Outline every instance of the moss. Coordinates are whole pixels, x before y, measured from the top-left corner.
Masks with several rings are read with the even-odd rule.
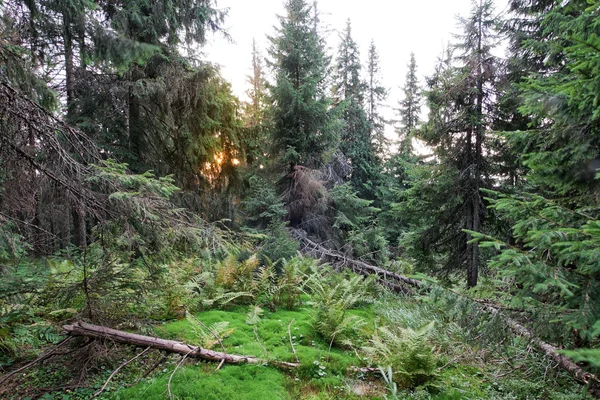
[[[231,399],[258,400],[285,399],[286,391],[284,384],[286,379],[284,374],[270,367],[246,365],[238,366],[226,366],[218,371],[214,371],[214,364],[211,364],[212,371],[202,366],[188,366],[177,371],[172,380],[171,387],[174,397],[181,400],[226,400]],[[138,399],[143,400],[164,399],[169,377],[172,369],[158,377],[106,397],[116,400],[133,400]]]

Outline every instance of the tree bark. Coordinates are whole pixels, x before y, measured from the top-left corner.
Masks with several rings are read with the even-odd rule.
[[[202,359],[210,361],[221,361],[232,364],[268,364],[287,369],[297,368],[300,364],[287,362],[266,360],[251,356],[238,355],[210,350],[176,341],[147,336],[121,331],[105,327],[85,323],[80,321],[75,324],[62,327],[70,336],[82,336],[97,339],[103,339],[125,344],[133,345],[141,347],[150,347],[156,349],[188,356],[189,357]]]

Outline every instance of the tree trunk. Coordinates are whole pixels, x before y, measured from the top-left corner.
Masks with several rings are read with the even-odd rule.
[[[85,323],[80,321],[75,324],[62,327],[70,336],[82,336],[97,339],[103,339],[125,344],[133,345],[141,347],[149,347],[170,352],[210,361],[221,361],[232,364],[270,364],[284,368],[296,368],[300,364],[287,362],[263,360],[256,357],[231,354],[210,350],[176,341],[147,336],[121,331],[105,327]]]
[[[64,44],[65,66],[65,78],[67,102],[66,101],[67,109],[67,120],[69,123],[70,112],[73,105],[74,95],[74,81],[73,76],[74,72],[73,53],[73,41],[70,23],[70,20],[66,12],[63,15],[63,36]]]
[[[139,172],[143,154],[143,131],[141,128],[141,117],[139,100],[133,92],[133,87],[129,88],[128,102],[129,114],[128,112],[129,142],[129,148],[130,152],[135,159],[136,171]]]
[[[70,124],[72,122],[75,93],[74,70],[73,45],[73,34],[71,28],[71,22],[66,11],[63,14],[63,31],[65,62],[65,72],[66,92],[67,120]],[[75,199],[72,206],[71,211],[73,226],[73,241],[76,246],[81,247],[85,247],[87,239],[86,236],[86,219],[85,210],[79,199]]]

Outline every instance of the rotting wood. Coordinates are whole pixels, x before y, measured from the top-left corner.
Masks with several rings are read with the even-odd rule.
[[[266,360],[251,356],[239,355],[205,349],[201,347],[194,346],[177,341],[142,335],[117,330],[101,326],[89,324],[81,321],[74,324],[62,327],[70,336],[81,336],[107,340],[125,344],[134,345],[140,347],[150,347],[154,349],[162,350],[183,355],[187,355],[188,358],[196,358],[218,362],[223,361],[230,364],[266,364],[288,369],[297,368],[299,364],[290,362]]]
[[[66,325],[62,327],[69,336],[81,336],[112,341],[127,345],[161,350],[173,353],[180,354],[186,358],[194,358],[221,363],[240,364],[250,364],[269,365],[285,369],[294,369],[300,367],[301,363],[267,360],[252,356],[238,355],[215,351],[210,350],[176,341],[141,335],[117,330],[101,326],[93,325],[80,321],[72,325]],[[375,374],[379,372],[378,368],[352,366],[348,369],[350,372]]]
[[[408,287],[413,289],[424,288],[423,282],[371,265],[361,261],[354,260],[338,252],[328,249],[309,239],[304,232],[292,229],[292,236],[302,244],[301,250],[305,253],[339,267],[349,268],[355,272],[363,275],[374,274],[388,283],[391,278],[391,285]],[[491,305],[478,303],[481,309],[491,314],[500,316],[507,325],[516,335],[524,337],[531,341],[537,348],[552,360],[561,368],[570,374],[578,382],[588,385],[590,394],[600,399],[600,379],[592,373],[586,371],[570,359],[559,353],[556,347],[534,336],[531,331],[515,320],[503,314],[500,309]],[[460,293],[452,292],[460,297]]]

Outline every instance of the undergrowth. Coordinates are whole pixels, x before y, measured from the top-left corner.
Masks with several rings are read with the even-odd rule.
[[[584,388],[573,384],[572,378],[552,367],[549,360],[535,352],[525,340],[507,335],[499,320],[490,318],[467,302],[434,290],[426,294],[404,297],[384,291],[371,280],[347,272],[343,273],[304,257],[297,257],[274,264],[251,254],[238,253],[217,259],[187,260],[167,265],[170,289],[161,296],[169,301],[160,305],[160,297],[149,297],[146,315],[157,317],[148,322],[129,321],[118,327],[240,355],[252,356],[265,360],[264,365],[224,366],[217,370],[217,364],[188,359],[180,365],[181,357],[171,354],[163,360],[159,352],[150,352],[121,370],[107,386],[100,399],[165,399],[170,385],[174,399],[540,399],[587,399]],[[83,352],[50,360],[24,374],[0,392],[0,397],[12,398],[75,399],[89,398],[103,386],[113,370],[142,351],[107,343],[95,343]],[[33,328],[11,340],[29,340],[31,349],[60,339],[51,323],[34,313],[8,325],[11,330]],[[299,362],[301,366],[287,371],[269,364],[273,361]],[[162,361],[155,370],[149,370],[157,361]],[[28,347],[14,345],[21,353]]]

